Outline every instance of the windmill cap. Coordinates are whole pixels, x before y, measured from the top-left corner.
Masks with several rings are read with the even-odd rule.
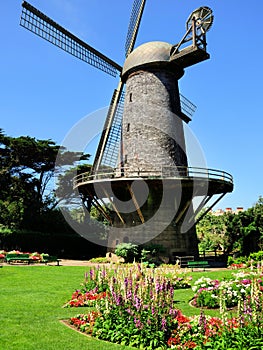
[[[126,80],[128,75],[139,68],[156,66],[156,62],[159,65],[167,65],[167,63],[170,63],[170,55],[171,49],[173,45],[165,42],[155,41],[154,42],[150,42],[143,44],[130,53],[126,59],[123,67],[122,74],[122,80]]]

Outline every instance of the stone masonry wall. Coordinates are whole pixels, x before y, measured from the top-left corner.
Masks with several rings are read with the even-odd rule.
[[[132,172],[150,171],[159,172],[163,166],[187,165],[187,159],[185,155],[185,145],[182,121],[175,113],[180,110],[180,100],[177,80],[173,72],[165,71],[140,71],[132,74],[127,81],[123,120],[123,158],[125,166]]]

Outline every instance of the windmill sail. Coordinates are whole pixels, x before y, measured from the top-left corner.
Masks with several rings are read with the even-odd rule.
[[[124,104],[124,91],[116,89],[113,94],[111,102],[100,140],[95,157],[93,165],[93,174],[102,170],[108,171],[112,170],[116,167],[120,152],[121,136],[122,123],[122,119]]]
[[[135,0],[133,4],[130,21],[127,34],[125,47],[125,51],[126,57],[131,53],[134,47],[138,32],[140,23],[145,5],[146,1],[147,0]]]
[[[124,91],[122,91],[116,110],[109,134],[108,141],[105,148],[101,162],[101,166],[106,167],[114,168],[117,166],[117,162],[119,157],[120,146],[121,140],[122,120],[124,105],[124,95],[125,95]]]
[[[101,137],[94,160],[92,171],[94,176],[101,169],[109,167],[114,168],[117,162],[121,147],[121,131],[124,96],[123,89],[124,85],[120,79],[118,87],[114,93]],[[134,0],[127,36],[125,48],[126,57],[133,50],[137,36],[146,0]]]
[[[115,77],[122,69],[122,67],[83,41],[68,31],[31,5],[25,1],[22,4],[22,13],[20,23],[20,25],[65,51],[101,70]]]

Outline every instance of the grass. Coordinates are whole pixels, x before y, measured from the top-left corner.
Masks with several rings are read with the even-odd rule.
[[[63,304],[70,299],[72,292],[78,288],[83,280],[85,272],[87,271],[87,267],[65,266],[4,266],[0,271],[1,294],[0,297],[0,323],[1,327],[0,336],[0,350],[81,350],[85,349],[90,350],[127,350],[132,348],[103,342],[87,337],[72,330],[59,322],[62,319],[67,319],[79,313],[85,312],[83,309],[63,308]],[[193,297],[193,293],[190,289],[176,290],[175,299],[178,307],[187,315],[199,314],[200,310],[190,307],[189,300]],[[190,273],[193,277],[193,282],[202,276],[220,279],[231,275],[231,271],[206,271],[204,272],[194,272]],[[211,310],[207,310],[206,314],[217,315],[217,311]]]
[[[81,350],[85,349],[92,350],[119,350],[130,349],[127,347],[121,346],[91,339],[68,328],[59,322],[60,319],[65,319],[82,312],[79,310],[66,308],[62,308],[63,304],[70,298],[73,291],[78,288],[84,277],[86,267],[52,266],[4,266],[0,271],[1,290],[0,303],[0,350],[7,350]]]
[[[176,308],[180,309],[184,314],[188,316],[199,315],[200,313],[200,309],[195,308],[189,305],[189,301],[194,297],[194,292],[190,289],[180,289],[175,291],[175,296]],[[233,272],[234,271],[228,270],[221,270],[213,271],[212,269],[203,271],[186,272],[192,277],[192,284],[200,278],[204,276],[212,279],[216,279],[221,280],[230,278]],[[207,315],[215,317],[220,317],[219,309],[209,310],[204,308],[203,312]]]

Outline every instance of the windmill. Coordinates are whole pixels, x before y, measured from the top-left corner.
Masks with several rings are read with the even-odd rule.
[[[134,48],[146,0],[134,0],[125,47],[125,61],[123,67],[90,46],[25,1],[22,5],[21,25],[39,36],[78,58],[115,77],[120,73],[120,79],[117,87],[114,91],[94,160],[91,174],[79,174],[74,181],[74,188],[78,189],[86,207],[90,210],[92,206],[99,210],[112,227],[108,241],[108,246],[113,249],[118,243],[128,241],[160,243],[166,247],[166,254],[171,259],[177,255],[198,255],[196,234],[194,224],[194,217],[211,199],[215,193],[221,196],[207,210],[211,209],[226,193],[233,190],[232,175],[222,171],[189,167],[184,137],[183,122],[188,123],[195,109],[194,105],[179,93],[178,81],[184,74],[184,69],[209,58],[207,51],[206,34],[213,24],[212,10],[205,6],[194,10],[187,19],[185,34],[177,44],[171,44],[164,42],[150,42]],[[202,197],[195,214],[192,201],[194,197]]]

